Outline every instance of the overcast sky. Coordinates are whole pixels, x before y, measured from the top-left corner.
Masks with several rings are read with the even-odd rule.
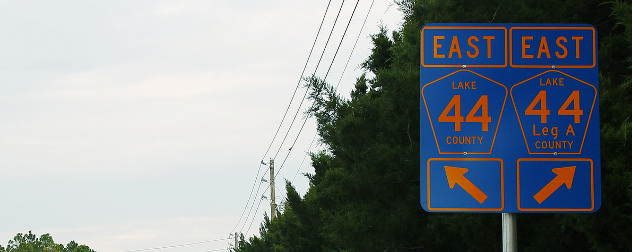
[[[264,157],[296,87],[328,2],[324,1],[239,1],[217,0],[194,1],[4,1],[0,3],[0,182],[0,243],[3,247],[18,232],[50,233],[57,243],[66,244],[73,239],[98,251],[125,251],[160,248],[154,251],[208,251],[228,248],[230,232],[242,232],[248,237],[257,233],[264,211],[269,213],[269,200],[261,198],[267,184],[248,200],[255,181],[255,193],[265,169],[260,163],[276,156],[277,178],[277,204],[285,197],[284,180],[293,181],[301,195],[307,191],[307,180],[300,173],[313,171],[305,153],[323,148],[313,141],[316,125],[310,118],[289,155],[287,151],[298,134],[308,100],[304,104],[284,144],[279,146],[306,90],[299,89],[270,152]],[[390,0],[376,0],[369,14],[370,1],[360,1],[327,79],[332,84],[337,84],[365,18],[369,15],[339,89],[346,97],[362,70],[358,66],[370,53],[370,34],[378,33],[380,23],[393,30],[401,23],[401,14]],[[347,0],[316,75],[324,77],[356,3]],[[305,75],[312,74],[342,1],[332,1]]]

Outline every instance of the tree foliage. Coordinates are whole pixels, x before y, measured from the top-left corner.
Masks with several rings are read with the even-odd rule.
[[[19,233],[13,238],[15,239],[9,241],[6,248],[0,246],[0,252],[95,252],[86,245],[80,245],[74,241],[69,242],[66,246],[59,244],[55,243],[51,235],[49,234],[44,234],[38,237],[30,231],[26,234]]]
[[[366,74],[358,78],[349,100],[345,100],[329,85],[315,76],[307,79],[313,104],[308,113],[317,119],[319,135],[327,150],[311,154],[315,174],[309,174],[310,188],[302,198],[289,183],[285,211],[272,222],[266,217],[259,236],[240,241],[240,251],[501,251],[501,222],[499,214],[439,214],[423,212],[419,203],[419,67],[420,29],[424,24],[445,22],[502,23],[592,23],[598,30],[599,54],[602,172],[602,207],[595,214],[522,214],[518,216],[519,250],[527,251],[628,251],[632,245],[632,212],[632,127],[632,5],[629,1],[576,0],[557,1],[531,0],[516,1],[494,0],[402,0],[397,3],[404,16],[402,27],[390,33],[384,28],[373,39],[372,53],[361,66],[375,77],[367,78]]]

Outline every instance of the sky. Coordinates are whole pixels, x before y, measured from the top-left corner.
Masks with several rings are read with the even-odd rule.
[[[4,1],[0,3],[0,198],[0,245],[4,246],[18,233],[51,234],[57,243],[67,244],[72,239],[97,251],[224,251],[232,245],[231,233],[238,232],[248,237],[257,234],[264,212],[269,213],[269,196],[262,178],[269,167],[260,163],[275,158],[277,204],[283,204],[285,180],[291,181],[301,195],[307,191],[309,181],[301,174],[313,172],[307,154],[324,148],[316,137],[315,122],[303,114],[310,100],[299,106],[305,91],[299,77],[314,74],[323,79],[330,65],[331,69],[325,80],[333,85],[340,83],[339,92],[347,98],[357,77],[365,71],[358,66],[370,55],[370,35],[379,32],[380,25],[397,30],[403,19],[395,4],[388,0],[371,1],[359,1],[351,19],[356,1],[345,1],[327,47],[323,50],[342,1],[332,0],[309,61],[308,56],[327,6],[328,1],[208,1]],[[346,24],[350,25],[341,43]],[[340,48],[334,60],[334,54],[340,42]],[[315,67],[322,53],[321,64]]]

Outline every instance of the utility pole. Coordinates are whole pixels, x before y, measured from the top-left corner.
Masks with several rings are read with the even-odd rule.
[[[270,159],[270,180],[271,204],[270,202],[271,210],[271,220],[273,220],[275,219],[276,211],[275,194],[274,175],[274,160],[272,159]]]
[[[234,245],[235,243],[234,247],[234,251],[238,251],[237,250],[239,246],[238,243],[238,239],[237,232],[235,232],[235,236],[234,237],[235,241]]]

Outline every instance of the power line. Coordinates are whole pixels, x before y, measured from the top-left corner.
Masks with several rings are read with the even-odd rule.
[[[361,28],[356,39],[352,50],[346,63],[341,76],[336,86],[336,90],[340,84],[357,44],[373,6],[374,1],[372,1]],[[359,0],[356,3],[353,11],[340,41],[332,60],[325,76],[324,79],[326,79],[332,67],[348,29],[353,17],[359,3]],[[302,100],[283,139],[279,145],[279,148],[273,157],[275,158],[277,157],[282,147],[286,140],[300,110],[306,98],[306,96],[309,90],[306,90]],[[316,66],[314,73],[315,74],[321,62],[325,52],[327,46],[329,42],[333,32],[339,16],[344,4],[344,0],[343,0],[333,25],[322,53]],[[287,160],[301,133],[306,123],[307,119],[306,117],[301,127],[288,152],[275,176],[277,176]],[[257,205],[257,208],[253,217],[248,227],[248,233],[251,228],[254,222],[254,218],[258,212],[263,199],[262,197]],[[254,202],[253,200],[248,216],[250,216],[251,211],[254,206]],[[310,150],[317,135],[315,135],[310,145]],[[255,195],[259,195],[258,191],[259,193],[261,186],[261,182]],[[291,103],[293,101],[298,85],[292,97]],[[285,113],[283,118],[285,118],[289,109],[289,105]],[[300,75],[302,76],[304,75],[305,67]],[[241,230],[243,231],[247,218],[243,225]],[[319,33],[322,27],[322,21],[319,29]],[[313,50],[313,45],[310,51],[310,56]],[[275,135],[276,139],[280,126]],[[269,188],[265,188],[267,189],[262,193],[265,194]],[[303,164],[305,159],[305,158],[304,158],[301,164],[301,168]],[[296,173],[300,172],[300,166]],[[256,177],[255,182],[260,177]],[[267,169],[266,171],[263,176],[267,173]],[[254,184],[253,185],[253,192],[254,190]],[[270,147],[269,147],[267,152],[269,151]],[[295,174],[294,178],[297,176]],[[249,201],[250,203],[250,196]],[[300,79],[299,82],[300,85]]]
[[[300,85],[300,83],[303,78],[304,73],[312,54],[314,48],[320,33],[331,3],[331,0],[330,0],[327,6],[316,35],[303,69],[298,81],[296,87],[284,114],[271,142],[264,154],[262,160],[266,156],[271,148],[286,117],[290,107],[294,99],[296,92]],[[235,227],[231,230],[231,234],[235,230],[241,221],[244,215],[246,209],[252,197],[253,191],[260,173],[261,163],[258,168],[258,171],[252,186],[251,191],[246,204]],[[254,200],[253,203],[254,206]]]
[[[251,215],[255,200],[253,200],[251,205],[246,219],[243,223],[241,228],[239,232],[242,233],[243,230],[246,224],[248,219]],[[263,182],[262,180],[257,188],[257,193],[256,191],[255,195],[259,195],[259,191]],[[255,215],[252,216],[252,219],[253,221],[256,215],[256,213],[255,211]],[[260,204],[260,201],[257,207],[257,211]],[[265,176],[265,175],[266,174],[262,175]]]
[[[331,29],[320,57],[316,66],[316,70],[314,72],[317,70],[321,62],[329,42],[333,33],[334,29],[344,5],[344,0],[343,0],[337,14]],[[291,128],[295,121],[298,113],[299,112],[306,97],[308,89],[306,91],[293,118],[283,139],[279,145],[279,148],[273,157],[276,159],[291,129]],[[249,211],[248,216],[252,216],[250,214],[254,206],[254,202],[253,200]],[[245,226],[248,218],[244,222],[240,231],[241,232]],[[260,191],[261,184],[259,184],[256,195],[258,195],[259,189]],[[255,184],[259,176],[258,176],[260,168],[259,169],[255,180]],[[263,177],[268,173],[267,169],[262,176]],[[255,211],[255,215],[251,217],[254,219],[256,215]],[[326,12],[323,17],[325,19]],[[327,8],[328,10],[329,3]],[[254,183],[253,188],[254,190]]]
[[[255,215],[254,215],[246,232],[247,233],[249,232],[251,228],[255,218],[254,217],[257,213],[259,209],[259,207],[263,199],[263,197],[261,197],[257,206],[257,210],[255,211]],[[267,192],[267,188],[263,193],[264,195]]]
[[[222,238],[218,239],[204,241],[196,242],[184,244],[173,245],[158,247],[141,249],[133,250],[129,250],[125,252],[138,252],[145,251],[156,250],[167,249],[184,247],[198,245],[203,244],[220,241],[228,240],[230,238]]]
[[[357,0],[357,1],[354,8],[350,18],[344,31],[342,37],[338,46],[328,69],[324,78],[323,77],[323,81],[326,79],[338,53],[345,36],[348,30],[349,26],[357,8],[359,1],[360,0]],[[275,178],[280,172],[280,171],[283,167],[290,153],[302,131],[307,121],[307,117],[303,122],[303,123],[287,154],[277,172],[275,175]]]
[[[354,52],[357,44],[361,35],[369,15],[372,9],[374,2],[374,0],[373,0],[366,15],[355,42],[348,59],[343,70],[339,80],[336,86],[336,90],[338,88],[346,71],[346,70]],[[302,168],[305,160],[308,155],[306,154],[298,168],[291,182],[292,184],[296,178],[296,177]],[[316,133],[313,138],[308,148],[307,152],[308,154],[310,149],[311,150],[313,144],[318,134]]]
[[[218,251],[229,250],[225,248],[218,248],[220,249],[207,250],[204,252],[214,252]]]
[[[373,0],[366,15],[355,42],[348,59],[343,70],[339,80],[336,86],[336,90],[338,88],[346,71],[346,70],[354,52],[360,37],[364,28],[369,15],[372,9],[374,2],[374,0]],[[292,180],[291,179],[291,183],[293,183],[301,169],[302,169],[304,162],[309,153],[316,138],[318,134],[316,133],[312,139],[308,148],[307,152],[297,170]]]
[[[304,76],[304,74],[316,43],[323,25],[325,18],[331,3],[331,0],[330,0],[327,6],[316,35],[303,69],[300,76],[287,108],[276,131],[272,141],[266,152],[267,155],[267,153],[272,145],[272,144],[276,138],[276,137],[289,110],[293,101],[297,91],[300,86],[300,83]]]
[[[343,0],[341,4],[336,17],[332,26],[331,30],[327,39],[320,57],[314,71],[314,75],[315,74],[319,67],[323,57],[326,51],[326,49],[330,40],[336,25],[339,17],[344,5],[344,0]],[[296,112],[284,137],[277,151],[274,156],[274,160],[277,157],[281,149],[283,144],[288,136],[292,126],[295,121],[298,114],[299,113],[303,103],[305,100],[309,90],[307,89]]]
[[[327,71],[324,78],[325,80],[329,73],[329,72],[331,69],[335,60],[335,56],[336,57],[338,53],[345,36],[348,30],[349,26],[357,8],[359,1],[360,0],[358,0],[355,5],[350,18],[346,26],[339,44],[337,48],[333,58]]]
[[[309,146],[306,152],[306,154],[303,158],[300,165],[290,183],[293,183],[301,169],[302,169],[304,163],[307,157],[308,155],[309,157],[309,151],[310,151],[315,140],[318,134],[315,134],[311,141]]]
[[[336,57],[343,42],[351,22],[359,4],[359,0],[358,0],[355,5],[352,13],[346,26],[341,39],[324,78],[327,78],[328,74],[332,67]],[[320,58],[315,71],[314,69],[314,74],[316,73],[317,69],[320,64],[325,52],[326,47],[329,42],[343,6],[345,5],[343,0],[335,20]],[[306,117],[299,131],[290,148],[279,169],[279,171],[281,170],[290,154],[292,149],[305,126],[307,119]],[[308,90],[307,90],[299,106],[290,126],[290,128],[293,124],[299,111],[302,106],[302,104],[305,100]],[[246,232],[249,232],[250,228],[251,228],[254,221],[254,218],[259,209],[259,207],[263,198],[259,202],[257,209]],[[286,138],[289,134],[290,129],[289,128],[280,146],[275,155],[275,159],[276,158]],[[368,16],[372,7],[373,1],[367,15]],[[262,184],[260,184],[256,195],[258,195],[259,190]],[[263,176],[267,175],[267,170],[265,171]],[[278,176],[279,172],[277,172],[274,176]],[[262,193],[265,194],[268,188]],[[358,36],[359,37],[361,33],[361,30]],[[365,23],[367,18],[365,16]],[[356,43],[357,45],[357,38]]]
[[[348,65],[354,52],[360,37],[364,28],[369,15],[371,11],[375,0],[373,0],[366,15],[364,20],[357,37],[356,38],[355,42],[348,59],[343,70],[339,80],[336,86],[336,90],[338,88],[346,71]]]

